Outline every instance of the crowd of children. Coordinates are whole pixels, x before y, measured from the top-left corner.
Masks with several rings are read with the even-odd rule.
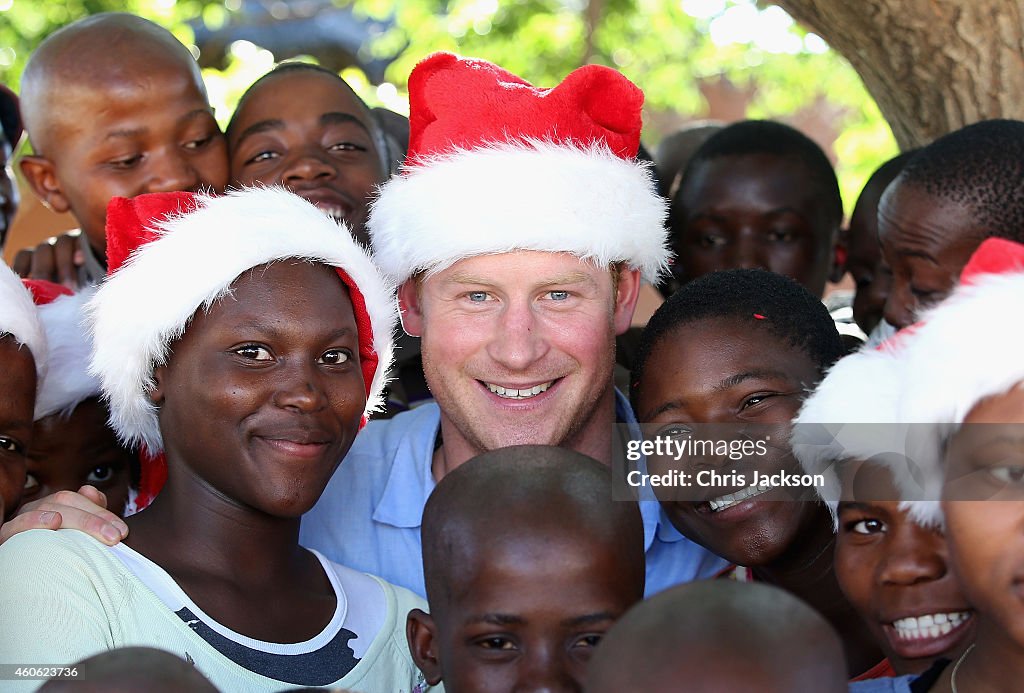
[[[758,120],[708,128],[661,182],[640,145],[643,92],[615,70],[590,64],[543,90],[489,62],[440,53],[424,58],[409,76],[409,121],[369,108],[336,73],[307,63],[282,63],[250,85],[221,133],[194,57],[171,33],[147,20],[120,12],[81,19],[46,38],[27,62],[18,97],[0,88],[1,164],[10,158],[24,129],[33,151],[17,160],[28,187],[51,209],[73,213],[79,228],[0,267],[0,689],[281,691],[330,687],[365,693],[564,691],[1014,692],[1024,672],[1024,453],[1024,361],[1017,355],[1024,334],[1024,122],[984,120],[882,164],[866,185],[846,227],[833,166],[817,144],[786,124]],[[617,348],[651,286],[666,294],[624,361]],[[853,276],[852,326],[822,303],[827,283]],[[0,245],[19,198],[0,178]],[[623,363],[630,368],[627,394],[615,387]]]

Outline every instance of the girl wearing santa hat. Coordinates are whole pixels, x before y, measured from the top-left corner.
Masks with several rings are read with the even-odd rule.
[[[89,305],[95,348],[90,369],[98,376],[118,437],[144,454],[137,504],[144,509],[127,520],[130,535],[112,548],[79,531],[28,531],[0,546],[0,619],[20,638],[0,645],[0,661],[70,664],[101,651],[127,646],[156,646],[188,660],[220,690],[278,690],[290,686],[333,686],[369,691],[410,691],[422,682],[405,647],[404,615],[422,600],[377,578],[339,566],[298,545],[299,519],[316,501],[368,415],[380,405],[396,316],[392,291],[346,229],[300,198],[281,189],[248,189],[218,198],[187,193],[168,193],[113,200],[107,216],[109,276]]]

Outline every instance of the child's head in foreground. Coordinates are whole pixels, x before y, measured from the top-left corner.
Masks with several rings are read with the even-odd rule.
[[[912,150],[901,154],[885,162],[869,177],[858,198],[843,237],[843,241],[847,251],[845,267],[855,283],[856,291],[852,306],[854,319],[865,334],[870,334],[882,319],[891,281],[891,271],[883,262],[878,236],[878,208],[880,200],[888,185],[893,181],[917,150]]]
[[[409,615],[408,634],[413,657],[431,684],[443,681],[446,691],[498,693],[521,690],[579,690],[594,647],[615,620],[643,596],[645,571],[642,521],[636,503],[611,501],[611,470],[587,456],[557,447],[520,446],[484,453],[447,474],[429,498],[424,512],[422,530],[425,579],[430,615],[415,610]]]
[[[941,137],[915,154],[882,196],[878,210],[878,232],[883,255],[892,272],[892,284],[885,309],[885,320],[897,327],[906,327],[914,322],[919,311],[941,301],[954,287],[961,270],[982,241],[991,236],[1024,242],[1024,122],[1012,120],[989,120],[973,124]]]
[[[717,580],[690,583],[671,588],[635,606],[610,631],[597,650],[587,677],[586,693],[649,693],[655,691],[685,691],[695,693],[789,693],[793,692],[840,693],[847,690],[846,666],[838,635],[815,610],[787,592],[762,584]]]
[[[748,566],[764,565],[778,559],[807,531],[817,531],[822,508],[811,502],[771,502],[795,498],[794,489],[754,486],[753,474],[795,473],[799,469],[787,442],[792,422],[806,394],[844,350],[834,324],[822,302],[795,281],[769,271],[740,269],[712,273],[683,286],[659,308],[644,330],[632,382],[632,401],[639,421],[654,435],[683,438],[723,434],[744,426],[751,437],[765,441],[765,454],[748,455],[739,460],[715,460],[709,464],[719,473],[735,472],[744,476],[742,483],[716,483],[705,487],[697,498],[691,492],[684,498],[656,488],[663,508],[677,530],[733,563]],[[668,463],[692,472],[693,459],[680,462],[649,458],[651,472],[664,473],[657,465]],[[700,429],[707,424],[725,425]]]
[[[369,245],[365,227],[371,195],[388,176],[391,163],[384,133],[370,109],[341,77],[326,69],[307,63],[285,63],[258,79],[241,97],[227,129],[232,183],[238,185],[275,184],[287,187],[333,217],[348,224],[362,244]]]
[[[796,129],[771,121],[744,121],[727,127],[710,137],[691,158],[672,201],[669,221],[676,260],[674,271],[683,283],[717,270],[740,268],[761,268],[793,278],[820,299],[834,267],[836,245],[843,212],[837,180],[831,164],[819,146]]]
[[[97,258],[105,257],[105,222],[107,205],[113,197],[131,197],[145,193],[206,189],[222,190],[228,181],[225,142],[213,115],[198,66],[188,49],[166,30],[149,21],[130,14],[108,13],[83,18],[48,36],[30,57],[21,82],[23,121],[35,154],[22,159],[21,170],[37,195],[56,212],[72,211]]]
[[[44,684],[39,690],[43,693],[60,693],[67,690],[73,693],[181,693],[185,691],[192,693],[217,693],[217,689],[189,662],[166,651],[149,647],[125,647],[98,654],[70,666],[77,672],[73,678],[54,679]]]
[[[98,376],[111,409],[111,424],[125,443],[167,456],[168,484],[199,484],[258,511],[281,517],[297,517],[314,504],[368,414],[380,404],[395,315],[391,293],[363,249],[339,226],[298,196],[277,187],[235,191],[218,197],[180,193],[114,200],[108,214],[111,272],[90,303],[95,346],[91,369]],[[139,509],[155,497],[163,482],[157,465],[143,464],[139,492]],[[191,259],[188,273],[179,272],[185,258]],[[139,312],[140,301],[151,309]]]
[[[975,615],[952,568],[946,537],[936,524],[922,521],[911,512],[915,504],[905,502],[898,481],[912,472],[904,454],[895,454],[913,428],[900,425],[899,403],[902,392],[902,367],[895,355],[899,339],[894,349],[888,343],[877,349],[863,350],[840,361],[807,399],[795,423],[792,449],[808,474],[823,474],[828,482],[817,490],[832,512],[836,532],[835,575],[842,590],[898,674],[921,674],[940,658],[955,660],[974,640]],[[882,451],[883,441],[892,441],[893,451]]]
[[[0,263],[0,391],[3,395],[0,399],[0,520],[7,519],[17,508],[26,477],[26,454],[32,438],[32,422],[38,386],[45,371],[46,356],[46,339],[31,292],[6,265]]]
[[[101,398],[99,381],[87,372],[92,343],[84,317],[84,305],[92,294],[90,289],[77,294],[61,296],[38,308],[45,331],[49,349],[48,369],[36,402],[32,441],[27,453],[27,475],[21,502],[25,504],[62,490],[76,491],[86,483],[105,493],[108,508],[120,515],[126,511],[131,488],[138,483],[138,459],[118,439],[108,422],[109,410]]]

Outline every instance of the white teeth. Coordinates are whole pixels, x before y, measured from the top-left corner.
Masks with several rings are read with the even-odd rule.
[[[758,484],[751,486],[745,489],[708,501],[710,508],[712,512],[718,512],[734,505],[746,499],[769,491],[772,487],[767,481],[763,480]]]
[[[549,382],[533,386],[525,389],[507,388],[502,386],[489,383],[484,383],[490,391],[501,397],[509,399],[525,399],[533,397],[547,390],[552,385],[554,381]]]
[[[971,617],[970,612],[953,612],[903,618],[896,621],[892,624],[900,640],[913,640],[929,638],[936,638],[949,633]]]
[[[345,215],[344,210],[339,207],[330,205],[320,205],[321,211],[336,220],[345,220]]]

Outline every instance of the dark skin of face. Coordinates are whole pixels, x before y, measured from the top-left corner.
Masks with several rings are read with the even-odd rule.
[[[228,173],[226,146],[196,72],[180,62],[170,58],[161,62],[146,61],[133,73],[123,72],[104,83],[104,87],[65,85],[61,94],[60,113],[45,124],[40,153],[22,160],[21,168],[39,198],[58,213],[71,210],[97,257],[105,258],[105,226],[107,205],[114,196],[131,197],[144,193],[209,189],[220,192],[226,186]]]
[[[36,370],[34,360],[27,347],[21,346],[9,335],[0,336],[0,389],[4,394],[0,399],[0,518],[9,519],[18,505],[25,482],[26,454],[32,438],[32,421],[36,392]]]
[[[283,73],[266,78],[246,98],[234,118],[229,143],[232,183],[238,186],[259,183],[284,185],[333,216],[350,224],[358,240],[369,246],[365,225],[368,213],[368,204],[375,187],[385,180],[386,175],[371,134],[371,116],[351,90],[329,75],[304,70]]]
[[[446,691],[454,693],[507,693],[522,691],[580,692],[593,650],[609,627],[643,595],[643,570],[624,566],[618,546],[589,535],[548,526],[543,533],[533,529],[500,537],[480,537],[459,548],[458,568],[450,577],[451,592],[442,604],[433,604],[431,616],[417,609],[410,613],[407,631],[413,656],[429,683],[443,680]]]
[[[924,527],[912,521],[896,500],[874,500],[898,497],[889,470],[876,466],[850,463],[848,467],[860,467],[856,470],[843,468],[844,498],[859,498],[839,503],[839,525],[835,557],[837,578],[844,593],[867,624],[898,674],[923,673],[938,658],[956,660],[974,640],[974,617],[970,617],[955,627],[947,620],[950,614],[974,613],[950,567],[946,539],[940,531]],[[938,616],[952,628],[934,637],[930,632],[921,637],[911,637],[894,626],[895,622],[909,617]],[[853,475],[857,476],[857,485],[870,484],[874,493],[864,494],[869,499],[863,500],[853,493]]]
[[[1024,437],[1021,426],[1024,422],[1024,390],[1018,382],[1014,389],[979,401],[965,417],[964,426],[952,439],[948,447],[942,505],[953,566],[967,595],[977,611],[976,648],[965,658],[957,676],[960,691],[1012,691],[1024,675],[1024,481]],[[944,678],[936,690],[949,690],[949,667]]]
[[[686,324],[665,335],[652,349],[638,390],[637,413],[645,428],[662,436],[683,435],[693,424],[753,425],[754,437],[771,436],[772,441],[786,440],[805,393],[821,379],[818,366],[807,354],[770,332],[751,317],[749,322],[717,318]],[[852,676],[859,675],[883,658],[864,626],[857,622],[850,605],[841,594],[832,569],[833,536],[827,510],[818,502],[792,500],[792,489],[774,488],[713,513],[708,501],[739,491],[742,487],[709,487],[702,501],[659,499],[672,524],[684,535],[735,564],[751,567],[757,579],[783,588],[813,605],[841,634]],[[798,466],[788,446],[767,445],[767,453],[736,461],[716,461],[715,471],[744,473],[748,485],[755,469],[760,473],[795,472]],[[649,459],[651,473],[664,473],[657,458]],[[703,469],[713,463],[704,460],[693,463]]]
[[[181,339],[173,344],[168,364],[157,368],[151,397],[158,408],[169,473],[167,484],[150,507],[127,520],[131,532],[126,542],[165,569],[200,607],[225,626],[254,638],[275,642],[303,642],[321,631],[333,616],[337,599],[317,559],[297,543],[301,515],[313,506],[354,439],[365,404],[365,389],[359,365],[357,328],[347,291],[333,268],[287,260],[251,270],[234,281],[231,292],[207,311],[196,314]]]
[[[878,235],[878,207],[880,197],[885,188],[874,185],[863,191],[854,209],[845,237],[847,252],[846,268],[855,282],[856,291],[852,307],[855,322],[867,335],[882,321],[885,305],[891,284],[891,271],[883,261]]]
[[[798,162],[766,154],[719,157],[702,163],[688,175],[673,204],[671,233],[677,258],[676,270],[684,283],[714,271],[737,268],[761,268],[793,278],[816,296],[821,297],[833,266],[835,241],[838,231],[837,221],[830,219],[825,205],[816,194],[816,187],[809,182],[807,168]]]
[[[970,257],[989,232],[966,207],[943,200],[897,178],[883,196],[879,206],[878,228],[883,257],[892,272],[892,283],[884,311],[885,320],[900,329],[912,324],[921,310],[937,303],[949,294]]]
[[[115,434],[107,424],[108,410],[98,399],[92,398],[80,403],[67,419],[59,413],[37,420],[34,424],[32,444],[27,454],[27,475],[21,503],[27,503],[62,490],[77,491],[82,485],[90,484],[105,494],[109,508],[121,516],[128,499],[131,479],[132,454],[119,443]]]

